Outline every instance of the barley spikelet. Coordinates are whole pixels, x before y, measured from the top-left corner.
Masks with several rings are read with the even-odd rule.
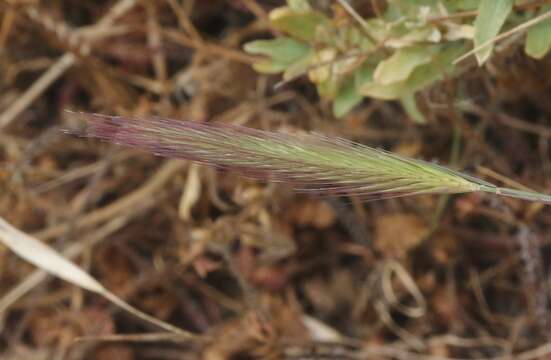
[[[97,138],[118,144],[142,149],[164,157],[181,158],[236,171],[248,177],[292,184],[296,190],[326,195],[352,195],[367,199],[396,197],[423,194],[449,194],[479,191],[537,201],[550,202],[551,197],[541,194],[501,188],[489,183],[435,164],[405,157],[385,151],[372,148],[340,138],[334,138],[319,134],[289,134],[258,130],[240,126],[210,123],[201,123],[156,117],[138,118],[120,117],[86,113],[70,113],[70,115],[84,121],[84,128],[74,133],[80,136]]]

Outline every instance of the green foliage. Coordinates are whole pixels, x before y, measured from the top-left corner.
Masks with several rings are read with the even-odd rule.
[[[547,19],[528,30],[526,43],[525,48],[526,53],[531,56],[537,59],[543,58],[551,49],[551,19]],[[551,11],[551,5],[547,5],[541,8],[540,13],[541,14]]]
[[[474,43],[475,47],[479,46],[495,37],[499,32],[512,10],[513,4],[513,0],[481,0],[478,10],[478,14],[474,24],[475,28]],[[479,65],[482,65],[490,56],[493,48],[492,44],[481,49],[475,53]]]
[[[480,66],[491,57],[493,48],[492,40],[502,32],[508,30],[533,17],[551,11],[550,5],[515,10],[514,5],[522,5],[523,1],[505,0],[388,0],[383,14],[364,19],[358,18],[357,14],[347,14],[343,11],[335,11],[332,17],[316,9],[306,0],[288,0],[287,6],[275,9],[269,14],[272,27],[286,35],[272,40],[254,41],[245,45],[245,49],[248,53],[263,55],[267,58],[254,65],[257,71],[265,73],[283,73],[283,80],[288,81],[305,74],[316,86],[321,97],[333,101],[333,112],[338,117],[344,116],[366,97],[388,100],[399,100],[411,118],[418,122],[424,122],[424,117],[417,107],[415,93],[428,87],[441,79],[454,76],[456,67],[452,63],[468,50],[468,46],[482,46],[474,53]],[[525,51],[528,55],[540,59],[551,49],[551,20],[547,19],[528,29]],[[457,16],[453,16],[466,11],[472,16]]]
[[[270,20],[273,27],[286,33],[289,35],[301,40],[308,41],[315,41],[317,29],[329,25],[330,21],[324,14],[311,9],[310,6],[307,6],[307,1],[302,4],[276,9],[270,15]],[[291,3],[300,3],[297,1],[291,1]]]
[[[258,54],[267,56],[271,59],[269,60],[259,62],[254,65],[255,70],[265,73],[277,73],[288,70],[303,59],[308,57],[311,52],[311,48],[307,45],[303,43],[287,37],[282,37],[272,40],[261,40],[250,42],[245,45],[245,50],[252,54]]]
[[[437,49],[429,62],[415,67],[408,77],[401,81],[398,81],[387,84],[381,83],[374,75],[372,80],[360,85],[359,90],[362,95],[380,99],[390,100],[399,99],[405,96],[410,95],[443,78],[445,73],[452,69],[452,61],[464,51],[464,47],[460,44],[453,44],[450,46],[438,46]]]

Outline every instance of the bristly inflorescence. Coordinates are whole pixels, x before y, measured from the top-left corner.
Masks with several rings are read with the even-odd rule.
[[[305,134],[290,134],[258,130],[240,126],[212,123],[203,123],[156,117],[136,118],[69,112],[70,116],[84,121],[84,127],[76,133],[81,136],[101,139],[118,144],[142,149],[163,157],[180,158],[231,170],[252,178],[288,183],[298,190],[324,195],[352,195],[367,199],[387,198],[431,193],[448,194],[480,191],[547,202],[549,198],[543,194],[521,192],[497,187],[486,182],[435,164],[409,158],[381,150],[375,149],[340,138],[335,138],[315,133]]]

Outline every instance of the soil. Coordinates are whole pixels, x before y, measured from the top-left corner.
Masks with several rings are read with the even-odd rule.
[[[551,101],[551,56],[537,61],[524,56],[521,42],[511,43],[482,69],[472,65],[458,78],[450,79],[418,94],[418,100],[429,123],[421,126],[409,118],[395,101],[367,100],[342,120],[333,118],[330,103],[320,98],[306,77],[278,86],[281,77],[257,74],[251,67],[256,58],[241,50],[246,41],[274,36],[267,21],[269,11],[283,1],[232,0],[192,1],[0,1],[0,216],[12,225],[63,253],[77,245],[73,260],[119,298],[158,319],[194,334],[193,338],[167,333],[112,304],[103,297],[49,276],[34,282],[38,270],[0,246],[0,357],[6,359],[411,359],[500,358],[544,359],[551,356],[548,305],[551,206],[482,194],[422,196],[365,202],[352,198],[323,198],[296,193],[284,185],[248,180],[233,173],[65,134],[61,129],[75,127],[64,110],[72,110],[131,116],[164,116],[179,119],[237,124],[267,130],[315,130],[417,158],[438,161],[497,184],[551,193]]]

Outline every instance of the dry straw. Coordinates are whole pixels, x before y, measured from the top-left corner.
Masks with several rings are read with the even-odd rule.
[[[551,204],[551,196],[538,193],[499,187],[484,181],[439,165],[405,157],[381,150],[375,149],[340,138],[334,138],[319,134],[288,134],[258,130],[245,127],[221,124],[201,123],[156,117],[134,118],[70,112],[69,115],[83,121],[83,128],[76,131],[68,131],[80,136],[98,138],[118,144],[140,148],[164,157],[189,159],[201,163],[234,170],[248,177],[288,183],[298,190],[325,195],[347,195],[358,196],[364,199],[377,199],[424,194],[449,194],[475,192],[482,192]]]

